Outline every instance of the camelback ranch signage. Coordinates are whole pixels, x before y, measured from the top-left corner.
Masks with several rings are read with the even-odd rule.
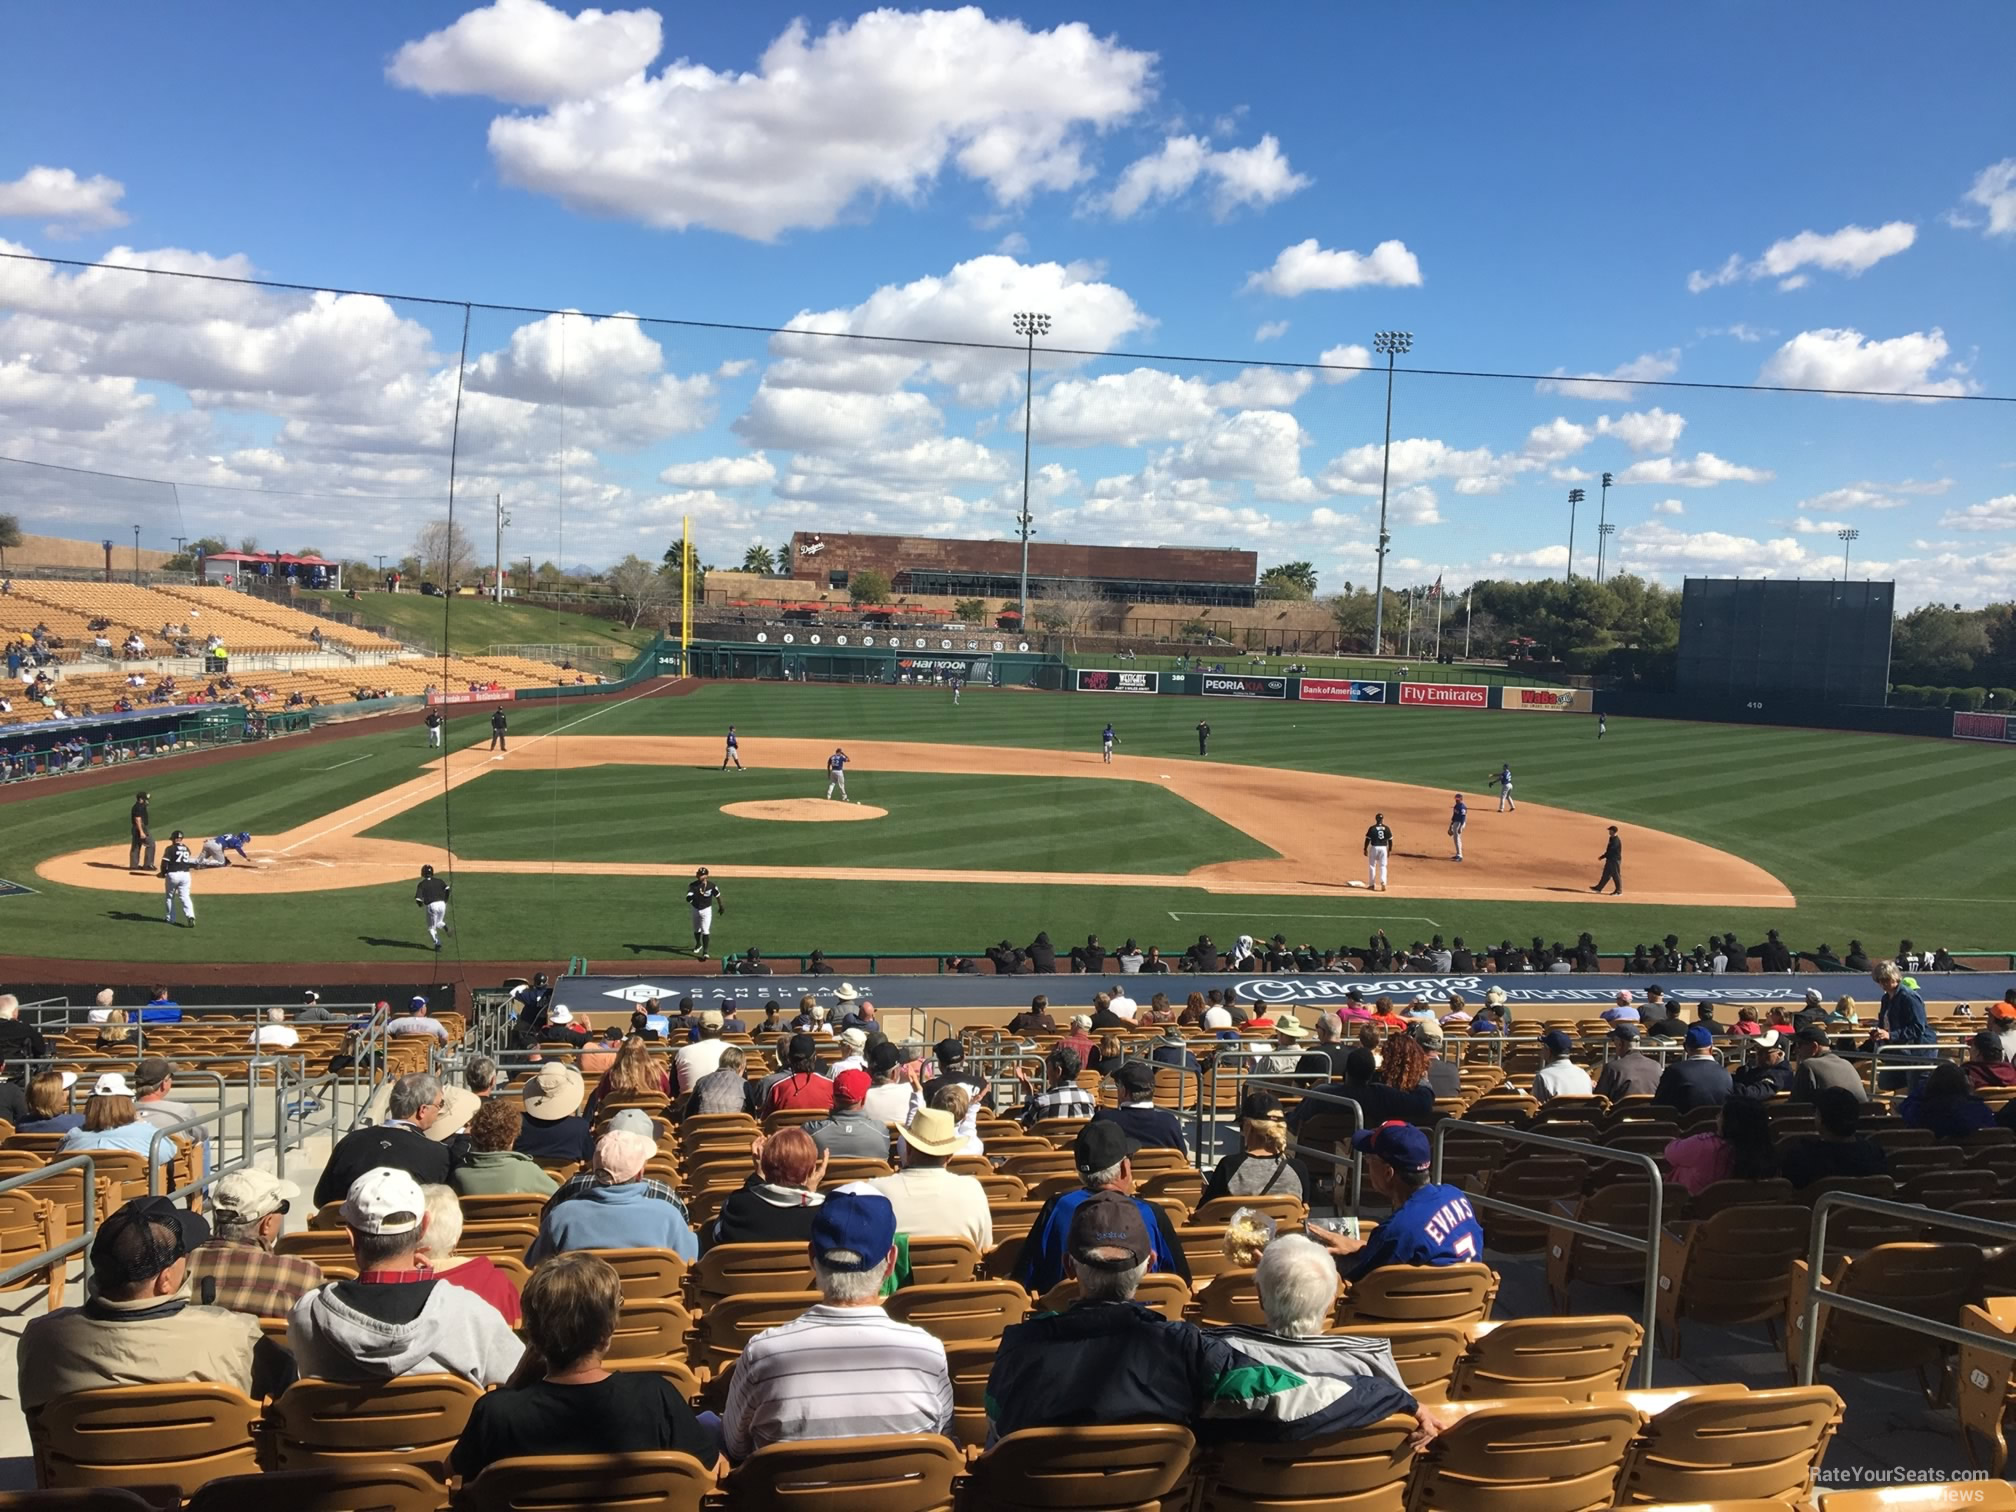
[[[1304,701],[1327,701],[1384,704],[1387,700],[1387,683],[1382,681],[1345,680],[1304,676],[1300,680],[1298,698]]]
[[[1461,708],[1489,708],[1490,687],[1480,684],[1439,684],[1404,682],[1400,684],[1399,702],[1403,705]]]
[[[1201,679],[1203,693],[1208,696],[1278,699],[1286,699],[1288,681],[1285,677],[1267,676],[1206,674]]]
[[[1158,692],[1159,674],[1152,671],[1111,670],[1105,669],[1079,669],[1076,673],[1076,691],[1154,694]]]
[[[1502,707],[1507,710],[1543,712],[1593,713],[1593,694],[1589,689],[1560,687],[1507,686],[1502,689]]]

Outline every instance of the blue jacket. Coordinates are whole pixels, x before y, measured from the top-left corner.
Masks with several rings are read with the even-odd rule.
[[[562,1204],[548,1205],[538,1235],[524,1257],[528,1267],[549,1255],[571,1250],[644,1248],[671,1249],[690,1262],[698,1257],[699,1245],[679,1206],[652,1193],[642,1181],[593,1188]]]
[[[1733,1080],[1729,1072],[1713,1060],[1691,1056],[1667,1064],[1653,1095],[1653,1104],[1673,1107],[1681,1111],[1707,1107],[1718,1107],[1727,1101],[1733,1093]]]
[[[1888,1031],[1892,1044],[1923,1044],[1935,1042],[1936,1037],[1929,1031],[1924,1003],[1918,993],[1910,988],[1900,985],[1894,992],[1886,993],[1881,1001],[1877,1017],[1877,1026]]]
[[[1098,1108],[1093,1115],[1094,1121],[1108,1121],[1118,1123],[1127,1137],[1130,1155],[1140,1148],[1172,1148],[1188,1152],[1188,1146],[1180,1120],[1170,1110],[1152,1107],[1123,1106],[1115,1108]]]
[[[1013,1267],[1010,1278],[1020,1283],[1033,1299],[1040,1297],[1065,1277],[1065,1248],[1072,1216],[1091,1194],[1082,1189],[1051,1198],[1039,1213]],[[1133,1198],[1155,1240],[1155,1254],[1149,1268],[1151,1272],[1177,1274],[1187,1283],[1191,1278],[1186,1258],[1163,1210],[1156,1204],[1138,1197]]]

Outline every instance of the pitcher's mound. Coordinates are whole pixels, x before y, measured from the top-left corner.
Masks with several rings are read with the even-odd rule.
[[[886,816],[886,809],[856,802],[842,802],[810,798],[746,801],[723,805],[720,811],[731,816],[763,820],[806,822],[844,822],[875,819]]]

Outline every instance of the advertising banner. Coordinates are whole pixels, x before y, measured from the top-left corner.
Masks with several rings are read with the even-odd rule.
[[[1078,669],[1076,673],[1076,691],[1153,694],[1158,692],[1159,674],[1153,671],[1138,671],[1095,669]]]
[[[1502,707],[1507,710],[1519,710],[1543,712],[1593,713],[1593,693],[1586,688],[1507,686],[1502,689]]]
[[[1400,686],[1399,703],[1406,705],[1464,708],[1488,708],[1490,687],[1479,684],[1436,684],[1404,682]]]
[[[500,687],[489,689],[476,689],[443,693],[437,692],[428,695],[426,701],[429,705],[452,705],[507,702],[514,701],[514,690]]]
[[[1308,677],[1300,678],[1298,697],[1304,701],[1327,701],[1384,704],[1387,700],[1387,684],[1382,681],[1362,681]]]
[[[1954,711],[1952,736],[1961,739],[1996,741],[2016,741],[2016,717],[1976,712]]]
[[[1283,677],[1205,674],[1201,679],[1203,693],[1208,696],[1279,699],[1286,699],[1287,679]]]

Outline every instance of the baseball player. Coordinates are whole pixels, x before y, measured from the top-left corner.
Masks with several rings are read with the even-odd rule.
[[[1617,825],[1609,825],[1606,848],[1601,857],[1603,867],[1599,882],[1590,889],[1600,894],[1606,884],[1612,885],[1615,894],[1621,894],[1621,865],[1622,845]]]
[[[837,792],[840,801],[849,801],[846,789],[845,768],[850,759],[842,748],[836,747],[835,752],[827,759],[826,766],[829,773],[829,784],[826,798],[831,801]]]
[[[429,748],[440,748],[442,743],[442,717],[438,709],[430,708],[425,715],[424,720]]]
[[[1196,726],[1196,731],[1198,738],[1200,758],[1208,754],[1208,742],[1211,732],[1211,727],[1208,721],[1200,720]]]
[[[720,889],[711,880],[709,869],[703,866],[698,869],[686,895],[690,907],[695,941],[694,951],[696,959],[705,960],[714,917],[717,910],[726,915]]]
[[[184,831],[177,829],[172,832],[160,864],[160,871],[164,884],[164,922],[173,925],[178,904],[188,927],[195,927],[195,918],[191,888],[191,873],[196,861],[184,841]]]
[[[1499,790],[1498,812],[1516,811],[1516,804],[1513,800],[1513,778],[1508,763],[1503,763],[1499,773],[1491,779],[1489,785],[1496,786]]]
[[[1102,759],[1104,763],[1110,764],[1113,757],[1113,749],[1118,740],[1113,726],[1109,721],[1104,727],[1101,738],[1102,744]]]
[[[507,750],[506,737],[508,729],[508,721],[504,708],[500,707],[494,711],[490,721],[492,733],[490,751],[503,751]]]
[[[1463,861],[1463,835],[1467,822],[1467,806],[1461,794],[1456,793],[1448,830],[1454,846],[1454,859],[1458,862]]]
[[[1598,717],[1597,734],[1599,742],[1602,740],[1607,732],[1607,714],[1599,713]]]
[[[959,707],[963,681],[955,675],[951,680],[952,700],[954,707]]]
[[[1388,860],[1393,841],[1392,832],[1386,824],[1382,813],[1375,813],[1375,823],[1367,829],[1364,841],[1364,852],[1368,861],[1368,886],[1374,890],[1386,891]]]
[[[731,763],[738,772],[745,770],[739,756],[739,742],[734,725],[730,724],[726,733],[724,758],[721,770],[727,770]]]
[[[234,834],[219,835],[203,841],[196,865],[205,868],[228,866],[232,864],[229,853],[234,852],[243,860],[251,861],[247,849],[251,837],[247,831]]]
[[[438,952],[441,948],[441,934],[450,932],[446,923],[448,900],[452,890],[451,885],[438,877],[432,865],[423,865],[414,895],[414,902],[425,910],[426,925],[433,949]]]

